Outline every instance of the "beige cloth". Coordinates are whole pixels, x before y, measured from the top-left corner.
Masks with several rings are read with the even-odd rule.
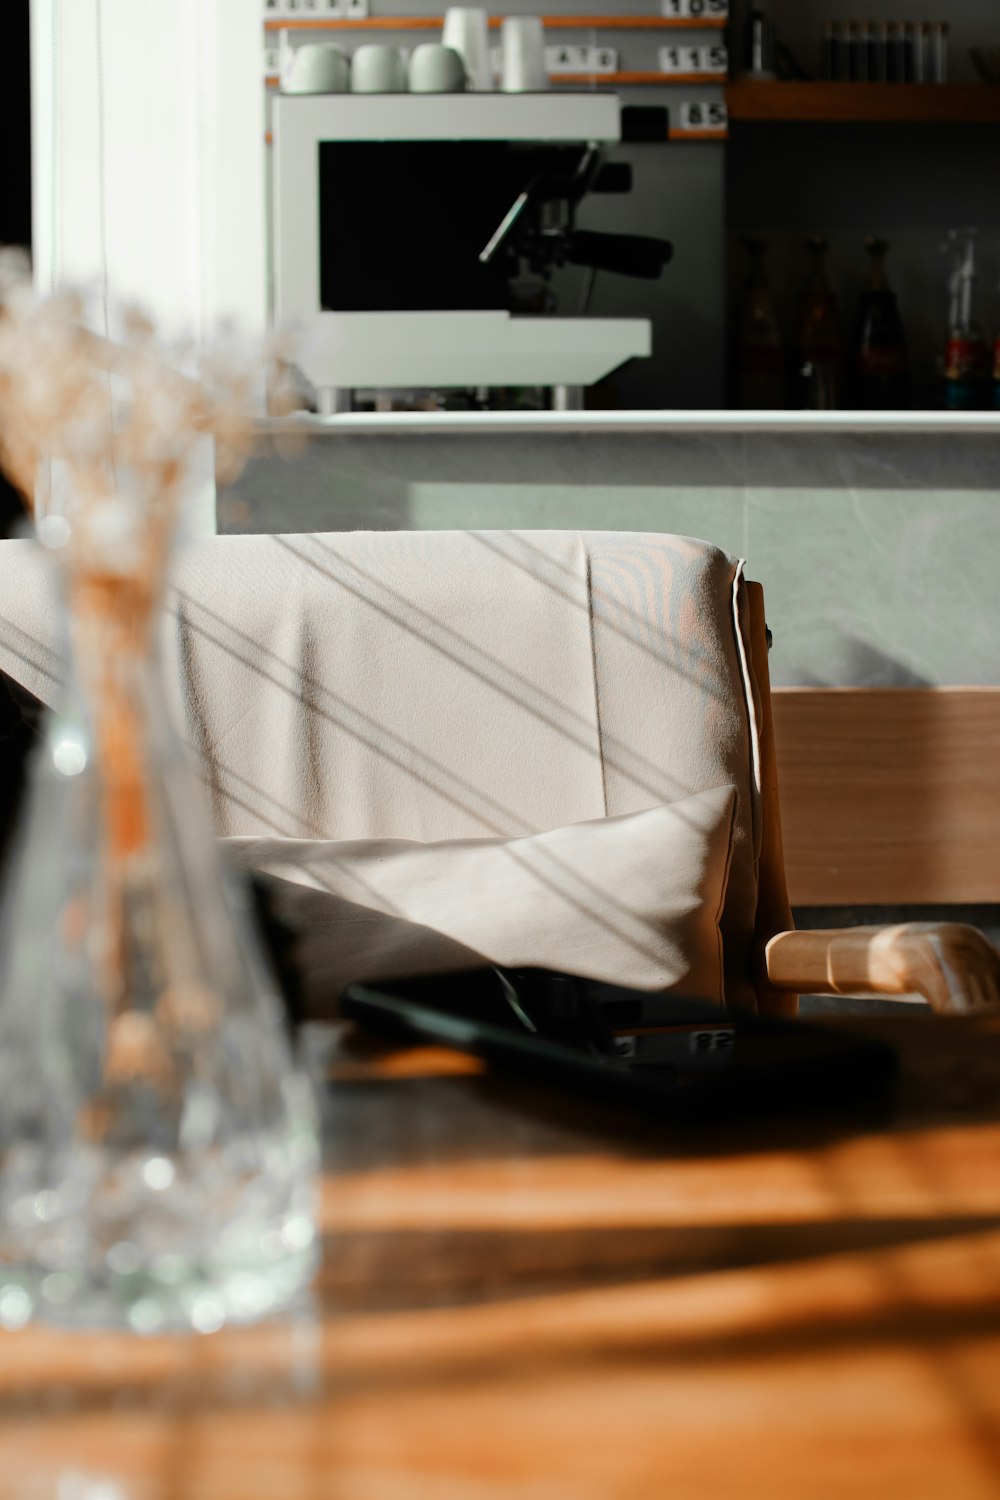
[[[179,719],[202,764],[217,829],[226,835],[359,840],[512,837],[663,805],[722,785],[738,792],[730,878],[723,919],[729,999],[752,1004],[748,958],[756,908],[759,795],[753,691],[748,666],[742,564],[707,543],[669,535],[558,532],[400,533],[217,537],[188,547],[177,559],[164,638],[167,670]],[[48,702],[60,676],[57,613],[44,562],[28,542],[0,543],[0,667]]]
[[[309,1011],[330,1014],[348,983],[446,971],[489,963],[509,967],[550,968],[647,991],[672,991],[724,1003],[724,967],[719,923],[727,886],[736,798],[734,788],[722,787],[664,807],[511,840],[464,840],[433,842],[227,839],[228,852],[241,869],[263,873],[276,899],[276,913],[299,931],[296,961],[304,980]]]

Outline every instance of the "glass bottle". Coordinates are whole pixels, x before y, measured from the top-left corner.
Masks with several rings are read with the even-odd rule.
[[[868,82],[887,82],[887,72],[888,28],[885,21],[871,21],[868,27],[868,55],[867,76]]]
[[[885,77],[887,82],[898,83],[905,81],[905,66],[904,55],[905,39],[904,28],[901,22],[890,21],[885,24],[886,47],[885,68]]]
[[[51,716],[33,769],[22,832],[8,876],[0,938],[0,1325],[17,1328],[34,1316],[75,1325],[212,1331],[229,1321],[251,1321],[292,1301],[314,1271],[317,1140],[314,1099],[294,1061],[281,1009],[241,900],[227,885],[201,793],[169,718],[156,647],[159,589],[130,567],[131,523],[118,501],[88,507],[85,538],[56,525],[68,627],[69,681],[62,710]]]
[[[860,301],[853,362],[853,396],[855,407],[864,410],[890,410],[907,408],[910,404],[908,362],[905,334],[896,297],[889,287],[885,273],[886,241],[868,235],[865,242],[870,259],[869,285],[863,292]]]
[[[840,66],[838,24],[831,20],[827,20],[822,23],[820,61],[820,77],[825,81],[837,81],[840,76]]]
[[[750,258],[747,280],[738,316],[735,353],[735,405],[741,409],[771,410],[784,408],[787,403],[786,359],[777,315],[770,292],[766,271],[767,241],[745,236],[740,242]]]
[[[744,53],[743,62],[746,75],[761,80],[774,79],[775,29],[770,13],[770,0],[762,4],[754,5],[748,12],[744,29]]]
[[[850,25],[849,64],[849,78],[851,82],[868,82],[868,22],[856,21]]]
[[[989,388],[990,360],[988,345],[977,315],[976,300],[978,277],[976,266],[977,233],[975,229],[950,231],[943,249],[950,255],[948,332],[944,366],[944,406],[952,410],[974,410],[986,406]]]
[[[803,300],[800,328],[797,403],[803,409],[835,409],[840,407],[843,357],[836,298],[829,283],[825,264],[829,246],[827,240],[812,236],[805,244],[810,261],[810,271]]]

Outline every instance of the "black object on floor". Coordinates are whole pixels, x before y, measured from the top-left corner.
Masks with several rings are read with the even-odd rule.
[[[443,1045],[474,1053],[496,1066],[525,1074],[564,1090],[585,1094],[669,1118],[717,1118],[810,1111],[883,1117],[892,1097],[897,1071],[895,1052],[883,1042],[805,1023],[724,1011],[707,1002],[633,991],[539,970],[511,971],[485,969],[375,985],[350,985],[341,1000],[341,1014],[365,1026],[408,1040]]]

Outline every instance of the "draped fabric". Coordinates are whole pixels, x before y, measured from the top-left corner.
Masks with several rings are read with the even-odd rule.
[[[721,786],[737,790],[731,869],[722,920],[730,1002],[752,1004],[748,958],[754,923],[760,812],[754,691],[749,672],[742,563],[705,542],[670,535],[513,531],[226,536],[192,544],[178,554],[163,627],[164,662],[180,728],[199,758],[217,830],[230,836],[337,840],[508,838],[655,807]],[[59,613],[45,558],[30,542],[0,542],[0,668],[50,704],[57,698],[61,668]]]

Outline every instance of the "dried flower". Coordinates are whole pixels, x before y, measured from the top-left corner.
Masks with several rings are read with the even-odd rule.
[[[37,485],[45,496],[45,475],[54,463],[64,466],[69,492],[60,501],[77,561],[153,580],[162,574],[169,542],[198,447],[207,436],[215,440],[216,470],[223,485],[234,482],[254,446],[257,414],[265,384],[264,360],[231,337],[196,360],[188,352],[159,345],[152,322],[137,308],[125,308],[116,319],[115,338],[101,337],[88,328],[86,299],[74,292],[42,298],[33,290],[24,253],[4,249],[0,253],[0,463],[32,509]],[[267,388],[270,412],[290,410],[290,394],[281,357],[271,356]]]

